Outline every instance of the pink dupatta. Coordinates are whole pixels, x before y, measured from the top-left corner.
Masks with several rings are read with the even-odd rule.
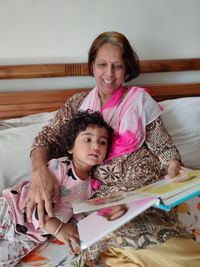
[[[125,90],[122,86],[117,89],[113,95],[105,105],[101,109],[101,104],[98,92],[98,88],[96,87],[87,95],[80,107],[79,110],[85,110],[89,109],[101,112],[106,122],[110,124],[114,128],[115,132],[113,139],[111,150],[108,157],[106,161],[108,161],[116,157],[136,151],[143,143],[145,139],[146,133],[146,126],[158,117],[161,113],[160,109],[158,105],[148,93],[143,88],[137,87],[129,87],[125,96],[124,95]]]

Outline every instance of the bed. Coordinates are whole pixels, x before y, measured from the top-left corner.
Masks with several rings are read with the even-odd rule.
[[[74,89],[31,91],[26,91],[0,92],[0,189],[8,187],[24,179],[30,179],[31,175],[31,169],[29,155],[30,147],[33,139],[42,128],[45,125],[51,120],[57,110],[67,98],[77,92],[90,90],[90,88],[78,88]],[[187,168],[200,169],[200,81],[197,83],[177,83],[146,85],[142,87],[148,88],[151,94],[161,105],[164,109],[162,116],[167,129],[171,135],[181,154],[183,162]],[[48,64],[24,65],[0,66],[0,79],[18,79],[67,77],[88,76],[88,68],[86,63],[73,63],[69,64]],[[46,244],[42,245],[26,257],[17,265],[23,267],[30,266],[69,266],[70,256],[67,252],[64,244],[55,239],[50,239]],[[175,72],[184,71],[200,71],[200,58],[189,58],[187,59],[145,60],[141,61],[141,73],[147,73]],[[200,198],[197,197],[183,204],[178,207],[179,216],[187,228],[193,233],[194,238],[200,243]]]

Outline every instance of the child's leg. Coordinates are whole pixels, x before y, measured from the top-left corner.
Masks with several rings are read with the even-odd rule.
[[[36,247],[39,245],[35,243],[36,242],[25,240],[20,240],[22,236],[18,235],[17,233],[16,238],[16,239],[12,241],[10,240],[0,240],[0,266],[11,267],[12,267],[16,266],[18,262],[20,262],[23,257],[24,257],[31,251]]]
[[[0,266],[10,267],[14,266],[33,249],[39,245],[35,242],[31,240],[28,236],[20,234],[15,233],[15,228],[13,222],[13,218],[9,211],[6,201],[1,197],[0,198]]]

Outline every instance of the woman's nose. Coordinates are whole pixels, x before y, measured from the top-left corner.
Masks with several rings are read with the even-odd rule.
[[[107,72],[106,72],[109,77],[111,77],[113,74],[113,66],[112,65],[108,65],[107,70]]]

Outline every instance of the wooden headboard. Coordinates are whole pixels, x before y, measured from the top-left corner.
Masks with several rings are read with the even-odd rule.
[[[88,90],[91,88],[76,88],[78,89],[54,90],[35,91],[17,92],[0,92],[0,119],[11,118],[48,111],[53,111],[59,108],[64,101],[75,93]],[[48,78],[78,76],[87,76],[89,75],[87,63],[76,63],[72,64],[46,64],[22,65],[0,66],[0,79]],[[148,60],[140,60],[141,69],[141,73],[156,73],[165,72],[188,71],[200,70],[200,58],[191,58],[186,59]],[[165,84],[144,85],[149,89],[152,96],[157,100],[171,99],[174,98],[190,96],[200,96],[200,81],[199,83]]]

